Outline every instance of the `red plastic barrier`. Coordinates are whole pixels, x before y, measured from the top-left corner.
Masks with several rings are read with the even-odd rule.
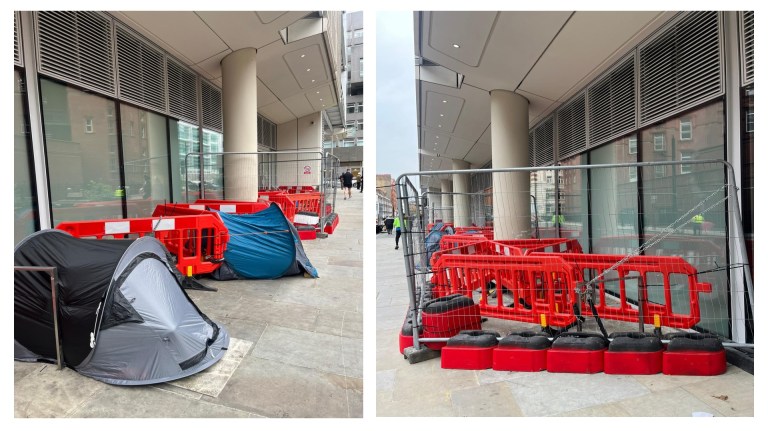
[[[545,238],[541,239],[524,239],[502,240],[493,240],[497,244],[510,247],[515,247],[521,250],[522,254],[527,255],[536,252],[563,253],[583,253],[580,243],[576,239],[560,238]]]
[[[644,375],[657,374],[662,371],[662,354],[663,350],[652,352],[619,352],[605,351],[604,356],[604,370],[605,374]]]
[[[696,351],[672,352],[664,351],[662,359],[662,366],[663,374],[667,375],[710,376],[723,374],[727,369],[726,356],[725,349],[716,352]]]
[[[259,192],[259,199],[277,203],[281,207],[287,219],[292,223],[294,223],[295,215],[297,211],[295,203],[289,199],[287,194],[283,192],[277,191],[273,191],[269,192]]]
[[[492,367],[493,361],[493,352],[497,346],[485,347],[463,346],[446,346],[441,349],[441,368],[446,369],[453,369],[476,370],[488,369]]]
[[[554,373],[575,373],[592,374],[604,371],[604,352],[608,349],[596,350],[575,350],[561,349],[553,347],[547,351],[547,371]]]
[[[643,323],[654,324],[655,316],[659,317],[661,325],[677,328],[691,328],[700,321],[699,293],[712,293],[712,284],[698,281],[696,268],[680,257],[658,256],[635,256],[630,258],[615,269],[616,280],[607,280],[613,285],[613,289],[607,289],[605,279],[595,284],[596,290],[595,307],[601,318],[635,322],[640,321],[637,305],[638,294],[630,298],[627,291],[629,281],[636,285],[642,301]],[[573,277],[577,282],[582,283],[603,272],[626,257],[622,255],[608,255],[565,253],[532,253],[531,256],[557,256],[574,268]],[[675,277],[679,283],[685,281],[685,287],[679,284],[674,288],[678,291],[684,287],[687,299],[685,303],[673,302],[671,277]],[[585,303],[580,305],[582,310],[589,310],[589,305]],[[618,297],[607,295],[608,290],[618,293]]]
[[[577,300],[574,292],[576,268],[566,263],[559,257],[549,255],[529,256],[458,255],[452,254],[444,254],[438,258],[433,267],[435,285],[433,292],[437,297],[453,293],[460,293],[471,298],[475,290],[480,290],[480,297],[478,303],[482,315],[486,316],[532,323],[541,323],[542,316],[546,318],[547,324],[553,326],[566,326],[574,322],[573,306]],[[505,290],[508,298],[511,294],[513,301],[505,305]],[[496,288],[495,299],[488,293],[491,288]]]
[[[199,199],[192,203],[181,203],[167,204],[167,206],[185,207],[198,210],[205,210],[208,208],[227,213],[238,214],[252,214],[257,213],[269,207],[270,202],[265,200],[249,201],[235,201],[223,200]],[[155,212],[158,211],[156,206]],[[152,215],[159,215],[154,213]]]
[[[520,348],[513,348],[497,346],[493,353],[493,360],[492,369],[500,371],[511,371],[534,372],[546,370],[547,366],[547,352],[549,349],[536,350]]]
[[[187,275],[211,273],[220,266],[229,236],[228,231],[219,217],[212,213],[206,212],[195,215],[173,216],[127,219],[61,222],[56,228],[66,231],[76,237],[114,238],[119,239],[134,237],[141,237],[152,233],[177,259],[177,267],[182,274]]]
[[[468,234],[476,232],[482,235],[487,239],[491,240],[495,238],[494,237],[493,227],[489,227],[483,226],[484,227],[474,226],[467,227],[454,227],[455,234]]]

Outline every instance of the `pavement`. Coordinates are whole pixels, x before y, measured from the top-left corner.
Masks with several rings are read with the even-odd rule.
[[[399,352],[398,335],[408,308],[407,287],[402,250],[394,250],[394,237],[385,233],[376,235],[376,415],[380,417],[553,417],[564,416],[596,417],[709,416],[755,416],[754,376],[729,363],[726,374],[718,376],[621,375],[593,374],[568,374],[541,372],[506,372],[490,370],[477,371],[441,369],[440,357],[410,365]],[[482,327],[505,335],[513,329],[522,329],[521,324],[490,318]],[[588,321],[585,330],[594,330]]]
[[[187,290],[188,294],[204,313],[227,328],[232,338],[228,352],[223,359],[209,369],[185,379],[151,386],[113,386],[49,364],[14,362],[14,417],[19,418],[129,418],[236,418],[277,417],[332,418],[363,417],[363,305],[362,195],[356,194],[352,200],[343,200],[340,193],[336,201],[340,222],[336,231],[327,238],[303,242],[306,253],[321,277],[315,279],[294,276],[271,280],[216,281],[202,278],[202,284],[218,288],[217,292]]]

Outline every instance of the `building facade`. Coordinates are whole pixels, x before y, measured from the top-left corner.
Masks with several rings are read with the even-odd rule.
[[[751,317],[745,314],[745,288],[740,279],[719,268],[751,261],[753,236],[754,144],[754,12],[416,12],[415,19],[420,166],[423,173],[435,172],[420,183],[430,195],[453,194],[453,199],[441,214],[444,220],[466,225],[493,226],[497,239],[532,236],[577,238],[586,252],[625,254],[646,244],[651,238],[667,238],[655,243],[654,254],[686,257],[696,268],[713,271],[701,277],[714,285],[716,294],[705,296],[700,328],[742,341],[751,339]],[[690,164],[686,161],[724,160],[734,168],[741,211],[726,207],[725,198],[732,184],[722,163]],[[630,163],[671,162],[667,165],[602,169],[551,170],[546,167]],[[450,170],[474,168],[517,168],[542,168],[517,174],[449,174]],[[705,210],[705,240],[689,222],[693,211]],[[674,224],[678,226],[671,237],[658,236]],[[743,220],[744,238],[734,229]],[[746,257],[739,249],[746,242]]]
[[[37,230],[53,227],[62,221],[149,216],[157,203],[186,201],[204,192],[209,197],[255,197],[259,188],[307,183],[319,184],[320,160],[308,170],[319,177],[313,181],[295,173],[309,163],[277,163],[280,154],[263,154],[248,161],[246,176],[224,166],[223,152],[323,151],[321,119],[336,118],[335,127],[343,127],[343,89],[340,81],[343,52],[341,12],[125,12],[14,12],[14,139],[14,242]]]
[[[363,39],[364,41],[363,12],[344,13],[345,29],[345,55],[346,59],[345,70],[346,81],[344,134],[337,137],[335,141],[327,142],[326,145],[332,147],[334,155],[340,158],[341,167],[351,168],[356,177],[362,168],[364,137],[364,102],[363,92],[364,72]]]

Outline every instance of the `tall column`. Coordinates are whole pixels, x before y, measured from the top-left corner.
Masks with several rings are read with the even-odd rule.
[[[493,168],[527,167],[529,153],[528,144],[528,100],[519,95],[507,90],[492,90],[490,94],[491,98],[491,139]],[[526,172],[515,172],[513,173],[493,173],[493,219],[495,239],[529,238],[531,234],[530,205],[530,174]]]
[[[222,73],[224,128],[224,152],[258,152],[257,112],[257,65],[256,58],[257,50],[253,48],[243,48],[228,55],[221,61]],[[229,155],[223,160],[226,199],[254,201],[258,199],[258,161],[254,155]]]
[[[454,226],[468,226],[471,224],[470,201],[469,174],[453,174],[454,209]],[[453,170],[468,169],[470,166],[468,162],[461,160],[453,159]]]
[[[444,223],[453,223],[453,185],[452,181],[444,178],[441,182],[441,209],[440,213]]]

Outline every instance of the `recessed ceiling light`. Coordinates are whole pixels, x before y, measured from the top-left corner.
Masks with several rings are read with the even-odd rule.
[[[460,45],[454,43],[452,46],[455,48],[460,48]]]
[[[447,103],[447,100],[443,100],[442,103]]]
[[[307,68],[306,71],[309,72],[312,70],[309,68]]]
[[[441,117],[445,116],[443,115],[445,114],[440,114]]]
[[[318,91],[316,91],[316,94],[320,94],[320,92]]]
[[[439,125],[437,126],[441,128],[443,126]]]
[[[317,80],[313,79],[310,81],[314,83],[314,82]]]
[[[305,54],[301,54],[301,56],[299,57],[304,58],[305,56]]]
[[[318,100],[322,101],[324,99],[321,98]]]

